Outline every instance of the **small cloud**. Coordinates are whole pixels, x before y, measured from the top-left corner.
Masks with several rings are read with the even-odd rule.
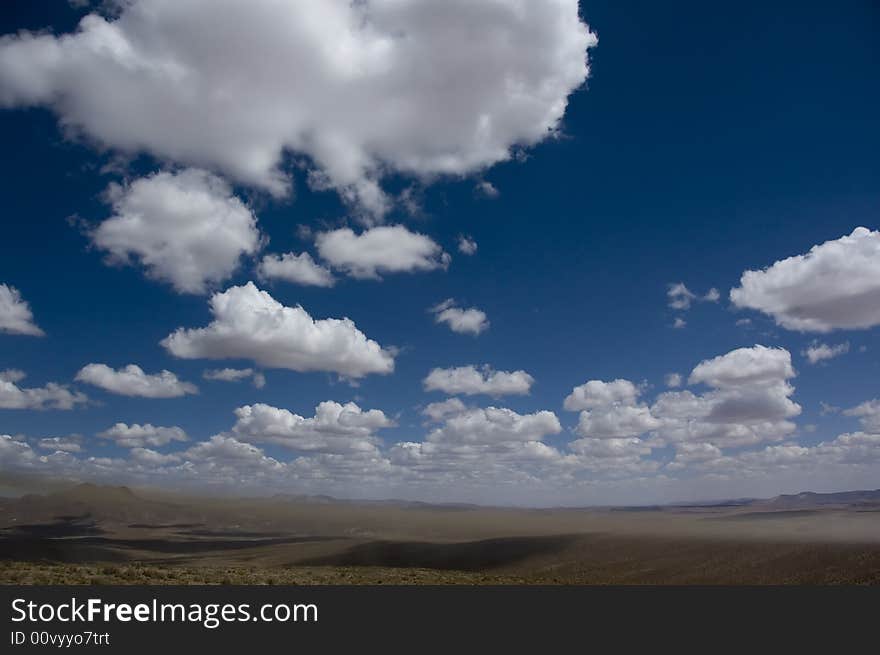
[[[435,314],[435,323],[446,323],[453,332],[478,335],[489,328],[490,323],[485,312],[476,308],[470,308],[466,309],[456,306],[456,301],[451,298],[430,308],[429,312]]]
[[[841,408],[837,406],[832,405],[823,401],[820,401],[820,415],[825,416],[839,413]]]
[[[693,292],[682,282],[668,284],[667,291],[668,306],[673,309],[685,311],[689,309],[694,301],[705,302],[718,302],[720,299],[720,292],[715,287],[711,288],[703,295],[698,295]]]
[[[683,381],[682,376],[678,373],[668,373],[664,378],[665,385],[669,388],[677,388],[682,386]]]
[[[475,189],[476,194],[485,198],[496,198],[500,195],[500,191],[489,181],[482,180],[476,184]]]
[[[687,323],[683,318],[679,317],[677,317],[674,322],[672,326],[672,327],[676,329],[680,329],[684,328],[687,324]]]
[[[458,250],[463,254],[470,256],[476,254],[478,246],[477,242],[469,235],[460,235],[458,239]]]
[[[814,341],[801,354],[807,358],[808,362],[812,365],[838,357],[849,352],[850,346],[849,342],[845,342],[832,346]]]

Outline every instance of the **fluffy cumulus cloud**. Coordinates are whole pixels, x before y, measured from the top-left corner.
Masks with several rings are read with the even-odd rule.
[[[0,40],[0,106],[50,106],[68,130],[81,133],[98,144],[128,153],[145,152],[178,163],[212,169],[280,195],[289,192],[289,178],[280,166],[285,150],[304,157],[312,169],[313,184],[332,187],[371,212],[380,215],[390,202],[380,187],[381,176],[392,171],[426,178],[438,174],[465,175],[510,158],[513,149],[537,144],[555,133],[566,109],[567,99],[589,76],[587,52],[598,40],[580,20],[577,0],[496,1],[298,0],[280,3],[275,0],[133,0],[120,3],[112,18],[89,13],[69,35],[23,32]]]
[[[264,256],[257,269],[258,275],[265,280],[280,280],[306,286],[330,287],[335,284],[335,278],[328,268],[315,262],[308,252],[298,254],[290,252],[281,255],[269,254]]]
[[[358,234],[348,227],[316,234],[315,243],[320,257],[334,268],[356,278],[380,279],[381,274],[421,272],[447,268],[451,257],[427,235],[413,232],[401,225],[372,227]]]
[[[148,424],[126,424],[120,422],[97,435],[102,438],[114,441],[120,446],[127,448],[140,448],[165,446],[173,442],[187,442],[188,438],[184,430],[178,426],[165,427]]]
[[[569,411],[587,410],[612,405],[634,405],[640,394],[640,389],[633,383],[624,379],[617,379],[609,382],[598,380],[591,380],[582,385],[574,388],[564,401],[564,408]]]
[[[849,235],[812,247],[808,253],[783,259],[762,270],[750,270],[743,273],[739,286],[730,291],[731,300],[737,307],[754,309],[772,316],[779,325],[790,330],[825,333],[838,329],[863,329],[880,325],[880,232],[858,227]]]
[[[443,424],[431,431],[423,442],[399,442],[389,450],[390,462],[416,481],[431,481],[443,483],[465,480],[471,483],[534,481],[543,477],[542,472],[551,478],[559,470],[565,455],[542,441],[546,436],[559,433],[561,429],[558,419],[551,411],[541,411],[530,414],[519,414],[507,408],[488,407],[453,411],[447,415]]]
[[[80,392],[72,391],[66,386],[51,382],[42,387],[24,388],[18,385],[26,376],[22,371],[16,370],[0,371],[0,409],[48,410],[46,409],[70,410],[77,406],[88,402],[88,398]]]
[[[653,451],[644,438],[645,434],[661,427],[661,422],[652,415],[650,408],[640,401],[641,388],[628,380],[618,379],[610,381],[591,380],[573,389],[563,402],[567,411],[579,411],[579,419],[575,431],[579,438],[568,444],[571,451],[581,457],[581,464],[594,472],[614,470],[620,473],[637,473],[643,470],[646,462],[642,459]]]
[[[106,195],[113,207],[114,215],[90,231],[90,237],[95,246],[107,252],[110,263],[129,264],[137,262],[143,266],[148,277],[170,283],[178,292],[199,294],[230,277],[238,267],[241,256],[256,253],[261,241],[255,218],[250,209],[233,194],[229,185],[217,177],[201,170],[188,169],[176,173],[162,172],[136,180],[124,186],[112,184]]]
[[[111,393],[127,396],[149,398],[171,398],[198,393],[196,385],[180,380],[174,373],[164,370],[156,374],[148,374],[139,366],[131,364],[116,370],[104,364],[90,363],[82,368],[76,375],[76,381],[91,384]]]
[[[427,437],[427,441],[436,443],[440,442],[466,444],[489,444],[503,442],[522,442],[541,441],[545,436],[559,433],[562,429],[559,421],[553,412],[543,411],[522,415],[506,408],[487,407],[489,408],[477,408],[453,415],[440,427],[431,432]]]
[[[449,416],[460,414],[467,410],[467,406],[458,398],[450,398],[443,401],[430,403],[424,407],[421,413],[433,421],[438,422]]]
[[[787,381],[795,375],[788,350],[757,345],[751,348],[741,348],[699,363],[690,374],[689,384],[705,384],[710,389],[703,393],[695,393],[690,390],[664,392],[658,396],[651,408],[651,414],[661,422],[655,433],[659,441],[669,443],[692,442],[707,443],[721,448],[752,445],[766,441],[779,441],[791,434],[797,427],[789,420],[801,413],[801,407],[791,399],[795,388]]]
[[[191,329],[179,328],[160,343],[175,357],[190,359],[249,359],[267,368],[283,368],[302,372],[315,371],[334,372],[348,378],[359,378],[371,373],[387,374],[394,370],[394,358],[392,353],[364,335],[350,319],[313,319],[302,306],[288,307],[278,302],[269,294],[250,283],[215,294],[210,301],[210,309],[214,319],[207,327]]]
[[[434,314],[435,322],[439,324],[446,324],[453,332],[477,336],[489,328],[490,323],[485,312],[475,307],[465,309],[457,306],[456,301],[450,298],[430,308],[429,312]]]
[[[495,371],[487,365],[479,368],[471,365],[454,368],[434,368],[423,381],[424,388],[428,391],[439,391],[452,395],[458,394],[469,395],[483,394],[495,397],[506,395],[528,395],[535,378],[522,370],[510,372],[504,371]]]
[[[810,364],[815,364],[835,358],[845,354],[849,352],[850,346],[849,341],[834,345],[830,345],[823,343],[813,342],[802,353],[807,359]]]
[[[313,417],[306,418],[287,410],[263,404],[244,406],[235,410],[237,421],[228,435],[242,442],[275,444],[297,451],[325,453],[376,452],[378,440],[375,434],[379,429],[391,427],[395,423],[380,410],[363,410],[356,404],[351,402],[344,404],[326,400],[317,406]]]
[[[842,412],[845,416],[858,417],[864,431],[867,432],[880,434],[880,399],[874,399],[860,404],[852,408],[847,409]]]
[[[791,355],[787,350],[780,348],[770,348],[760,345],[749,348],[740,348],[718,357],[700,362],[693,370],[689,378],[689,384],[705,383],[710,386],[722,388],[741,387],[745,386],[775,384],[782,380],[794,377],[795,373],[791,363]]]
[[[0,284],[0,333],[4,333],[34,336],[43,336],[45,332],[34,323],[33,315],[29,305],[22,297],[17,289],[6,284]]]

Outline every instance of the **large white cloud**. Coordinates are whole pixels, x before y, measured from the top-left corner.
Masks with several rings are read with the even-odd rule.
[[[579,19],[577,0],[445,0],[362,0],[250,0],[125,0],[115,18],[87,15],[72,34],[26,33],[5,36],[0,43],[0,104],[7,106],[48,106],[55,110],[65,128],[83,133],[99,144],[127,152],[145,151],[180,163],[219,170],[236,179],[284,195],[290,184],[280,165],[286,150],[314,161],[314,184],[331,185],[377,214],[389,203],[377,184],[386,171],[419,175],[466,174],[510,158],[513,147],[534,145],[554,134],[565,112],[568,96],[588,78],[587,52],[598,40]]]
[[[240,407],[235,410],[237,421],[228,435],[242,442],[257,443],[269,443],[300,451],[334,453],[361,452],[376,452],[377,439],[375,435],[377,430],[393,426],[394,422],[379,410],[363,410],[356,404],[351,402],[343,404],[325,400],[316,407],[314,417],[306,418],[287,410],[263,404],[258,404]]]
[[[96,436],[114,441],[120,446],[128,448],[139,448],[164,446],[172,442],[184,442],[189,440],[183,428],[175,426],[165,427],[153,425],[149,423],[143,424],[126,424],[121,422],[100,433]]]
[[[453,368],[434,368],[423,381],[424,388],[428,391],[439,391],[452,395],[458,394],[469,395],[483,394],[495,397],[506,395],[528,395],[535,378],[522,370],[510,372],[504,371],[493,371],[490,366],[477,367],[470,365]]]
[[[569,411],[580,411],[576,432],[584,439],[573,442],[572,446],[577,452],[595,457],[608,457],[637,456],[650,451],[637,437],[660,427],[661,422],[654,417],[647,406],[638,402],[642,390],[629,380],[616,379],[611,381],[591,380],[573,389],[564,401],[564,408]],[[613,440],[607,445],[598,444],[598,440]]]
[[[449,255],[427,235],[413,232],[401,225],[372,227],[357,235],[350,227],[316,234],[315,242],[319,255],[334,268],[342,270],[352,277],[378,279],[384,274],[428,271],[446,268],[450,260]]]
[[[777,384],[779,381],[794,377],[795,373],[791,363],[791,354],[783,348],[770,348],[760,345],[748,348],[740,348],[718,357],[700,362],[693,370],[689,378],[689,384],[705,383],[710,386],[722,388],[768,384]]]
[[[88,399],[85,395],[79,392],[72,391],[65,386],[50,382],[43,387],[29,388],[23,388],[16,384],[26,377],[23,372],[15,370],[0,371],[0,409],[21,409],[44,410],[48,409],[69,410],[78,405],[87,403]]]
[[[477,336],[489,328],[490,322],[485,312],[475,307],[465,309],[456,305],[456,301],[451,298],[430,308],[429,311],[434,314],[436,323],[445,323],[454,332],[462,334],[471,334]]]
[[[692,384],[706,383],[711,389],[700,395],[689,390],[664,392],[658,396],[651,408],[651,414],[661,422],[655,433],[659,440],[671,443],[686,442],[702,442],[721,448],[751,445],[766,441],[779,441],[794,432],[797,426],[789,420],[801,413],[801,407],[791,399],[795,388],[787,381],[795,375],[788,350],[757,345],[751,348],[740,348],[718,357],[700,362],[692,371],[688,381]]]
[[[535,481],[543,477],[551,478],[559,472],[565,458],[557,449],[542,442],[546,436],[559,433],[561,429],[558,419],[551,411],[541,411],[530,414],[519,414],[507,408],[488,407],[441,412],[445,417],[444,423],[430,432],[423,442],[398,442],[389,451],[389,459],[402,477],[414,483],[430,481],[444,485],[465,480],[470,483],[487,484]]]
[[[29,305],[21,296],[20,292],[16,288],[0,283],[0,332],[34,336],[43,336],[45,332],[34,323],[32,312]]]
[[[254,253],[260,245],[260,236],[253,212],[234,195],[229,185],[217,177],[201,170],[188,169],[177,173],[162,172],[136,180],[124,186],[112,184],[106,195],[113,207],[114,215],[101,223],[90,232],[90,238],[97,247],[108,252],[110,263],[130,264],[134,258],[143,265],[148,277],[170,283],[178,292],[199,294],[230,277],[238,267],[241,256]]]
[[[243,286],[232,287],[222,293],[213,294],[209,305],[214,319],[207,327],[191,329],[179,328],[160,343],[175,357],[191,359],[250,359],[267,368],[284,368],[302,372],[313,371],[334,372],[349,378],[359,378],[371,373],[387,374],[394,370],[393,354],[364,335],[349,318],[314,320],[301,306],[287,307],[278,302],[269,294],[250,283]]]
[[[115,370],[105,364],[90,363],[82,368],[77,374],[75,379],[101,388],[111,393],[127,396],[150,398],[171,398],[198,393],[196,385],[180,380],[174,373],[164,370],[156,374],[148,374],[139,366],[131,364]]]
[[[849,235],[812,247],[808,253],[778,261],[766,269],[745,271],[742,276],[740,286],[731,290],[730,298],[737,307],[756,309],[772,316],[780,326],[793,330],[824,333],[837,329],[863,329],[880,325],[880,232],[858,227]]]

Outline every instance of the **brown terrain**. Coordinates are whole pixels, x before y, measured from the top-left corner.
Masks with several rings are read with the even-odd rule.
[[[46,493],[0,498],[0,584],[716,584],[880,584],[880,491],[797,495],[705,505],[567,509],[520,509],[396,502],[351,502],[322,497],[280,496],[256,499],[210,498],[83,484]]]

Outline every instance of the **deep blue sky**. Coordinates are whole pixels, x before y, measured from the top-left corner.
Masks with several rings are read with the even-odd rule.
[[[0,335],[0,367],[26,370],[25,386],[71,382],[79,368],[92,361],[117,367],[136,362],[149,372],[168,369],[201,387],[199,395],[160,400],[128,398],[78,384],[97,403],[70,411],[0,410],[0,433],[36,437],[82,434],[97,455],[122,452],[92,436],[116,422],[182,426],[195,442],[230,428],[236,406],[259,401],[309,416],[320,400],[349,401],[399,417],[399,427],[382,432],[386,442],[421,440],[424,430],[418,407],[445,396],[422,391],[421,380],[431,368],[486,363],[499,370],[525,369],[537,380],[531,394],[494,401],[522,413],[546,409],[557,413],[565,431],[546,440],[559,446],[569,440],[578,415],[562,410],[562,398],[585,380],[623,378],[651,385],[647,399],[664,389],[663,375],[675,371],[686,375],[699,361],[757,343],[789,349],[797,372],[794,399],[804,408],[797,425],[816,424],[815,432],[798,431],[796,441],[809,446],[855,428],[854,418],[819,415],[819,401],[847,408],[879,395],[877,329],[814,335],[781,329],[767,315],[731,309],[727,295],[745,270],[760,268],[851,232],[856,227],[880,228],[880,6],[871,1],[744,3],[593,1],[581,3],[581,16],[599,36],[587,85],[572,95],[562,125],[564,137],[529,149],[527,160],[498,164],[481,175],[501,192],[496,199],[474,193],[475,177],[437,180],[422,190],[420,217],[394,213],[385,219],[429,235],[454,256],[448,271],[385,276],[383,282],[343,278],[331,289],[272,282],[259,285],[286,305],[302,304],[315,318],[349,316],[368,337],[403,348],[392,376],[367,376],[356,389],[328,374],[266,369],[266,388],[202,381],[203,369],[252,363],[175,360],[158,343],[174,328],[208,323],[207,297],[175,294],[168,285],[146,279],[138,267],[108,268],[71,217],[96,222],[110,215],[99,194],[120,174],[100,170],[111,158],[81,139],[66,139],[48,108],[13,109],[1,112],[3,231],[0,241],[0,281],[21,290],[46,338]],[[334,192],[311,192],[298,172],[294,199],[276,200],[243,185],[235,190],[253,205],[273,253],[310,248],[296,236],[297,225],[336,227],[348,212]],[[4,1],[0,34],[26,29],[71,31],[81,13],[60,1]],[[450,296],[486,311],[492,327],[479,337],[457,334],[433,322],[426,308]],[[667,307],[666,285],[682,281],[698,295],[713,287],[722,291],[720,303],[697,303],[685,314]],[[818,366],[808,366],[800,352],[815,338],[831,343],[850,342],[850,353]],[[457,254],[456,237],[470,233],[480,246],[474,258]],[[162,164],[143,156],[126,172],[131,176],[156,171]],[[224,287],[254,279],[249,262]],[[676,315],[688,320],[684,329],[671,328]],[[387,181],[389,189],[409,184],[406,178]],[[735,325],[743,316],[753,319],[749,327]]]

